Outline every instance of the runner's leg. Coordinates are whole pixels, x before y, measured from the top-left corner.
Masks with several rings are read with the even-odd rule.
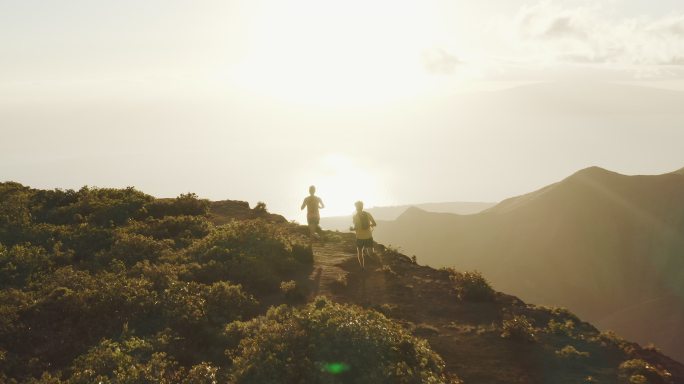
[[[363,246],[357,245],[357,256],[359,264],[362,269],[364,269],[364,261],[363,250]]]

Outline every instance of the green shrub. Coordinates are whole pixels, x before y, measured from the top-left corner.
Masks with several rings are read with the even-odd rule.
[[[30,245],[32,244],[15,245],[8,249],[0,243],[0,288],[9,287],[9,286],[20,287],[26,284],[31,277],[36,274],[49,271],[53,268],[54,264],[53,258],[49,256],[44,248]]]
[[[632,343],[627,341],[612,330],[602,331],[598,335],[591,338],[590,341],[595,342],[605,347],[610,346],[618,348],[625,352],[630,352],[634,348]]]
[[[289,236],[282,227],[262,220],[247,220],[243,221],[235,221],[215,229],[207,236],[198,242],[191,248],[190,253],[198,257],[199,261],[218,260],[248,254],[271,259],[275,261],[291,256],[293,246],[298,243],[295,239]]]
[[[250,294],[244,291],[240,285],[234,285],[224,281],[213,283],[204,289],[203,296],[206,301],[206,309],[210,323],[222,326],[227,323],[236,320],[240,320],[255,315],[258,304],[258,301]]]
[[[18,183],[12,182],[4,182],[0,184],[0,242],[8,246],[23,242],[30,241],[26,238],[25,233],[30,226],[31,222],[31,213],[30,208],[31,190]]]
[[[83,195],[74,206],[80,210],[73,213],[78,213],[85,217],[89,223],[100,226],[107,226],[120,225],[125,223],[130,219],[143,217],[143,206],[147,203],[153,200],[153,198],[131,187],[124,189],[98,188],[90,189],[85,187],[79,190],[79,195]]]
[[[46,223],[60,225],[74,225],[87,222],[92,225],[105,226],[121,225],[132,219],[138,219],[144,216],[144,205],[154,200],[152,197],[130,187],[124,189],[104,188],[90,188],[86,186],[77,191],[71,190],[64,191],[60,190],[38,191],[33,191],[31,202],[33,220],[37,223]]]
[[[641,359],[632,359],[622,362],[618,368],[618,372],[620,383],[630,384],[634,383],[663,384],[672,383],[672,378],[669,372],[661,368],[659,368]]]
[[[165,253],[170,251],[172,246],[173,242],[169,241],[160,241],[150,237],[136,234],[121,233],[116,235],[116,239],[110,249],[99,253],[97,259],[100,265],[107,265],[113,260],[119,260],[128,266],[134,265],[136,263],[144,260],[155,261]]]
[[[287,301],[291,303],[300,302],[306,299],[306,289],[300,284],[293,280],[281,282],[280,287],[281,292],[283,293]]]
[[[36,357],[52,365],[63,366],[97,340],[119,334],[124,324],[136,324],[153,314],[157,305],[157,296],[147,280],[136,278],[127,278],[123,272],[114,273],[104,272],[92,275],[85,271],[78,271],[70,267],[64,267],[31,283],[30,287],[31,295],[36,298],[21,309],[21,315],[14,325],[20,333],[16,335],[17,341],[11,350],[22,353],[31,346],[40,345],[39,353]]]
[[[564,322],[559,322],[552,319],[548,322],[547,331],[550,333],[560,335],[564,335],[569,337],[573,337],[575,327],[575,323],[571,320],[567,320]]]
[[[629,381],[630,384],[649,384],[649,383],[648,379],[644,376],[639,374],[635,374],[635,375],[630,376]]]
[[[217,228],[204,238],[194,243],[187,254],[201,265],[196,274],[197,279],[206,283],[221,280],[229,280],[237,282],[260,292],[275,292],[279,288],[280,282],[300,269],[303,263],[308,266],[312,259],[310,249],[299,243],[297,239],[287,233],[281,226],[261,220],[251,220],[247,221],[236,221]],[[306,251],[306,259],[302,256]],[[206,267],[211,264],[211,268]]]
[[[174,359],[161,352],[154,352],[148,341],[136,338],[132,338],[119,342],[106,339],[75,360],[71,370],[72,374],[68,381],[69,384],[114,383],[128,384],[147,383],[153,382],[158,383],[168,383],[181,382],[184,371]]]
[[[253,209],[256,213],[260,214],[264,214],[267,213],[267,207],[265,202],[259,201],[255,206]]]
[[[533,342],[537,340],[535,329],[532,324],[532,320],[523,315],[515,315],[510,319],[504,320],[503,323],[501,337],[513,340],[520,341]]]
[[[185,378],[183,379],[182,384],[218,384],[218,378],[219,368],[212,366],[210,363],[204,362],[196,365],[191,368]]]
[[[572,359],[587,358],[591,355],[587,352],[578,351],[575,347],[570,345],[566,345],[566,346],[559,350],[555,351],[556,356],[567,359]]]
[[[176,281],[172,283],[169,288],[165,289],[162,297],[165,313],[164,317],[170,320],[176,329],[183,330],[190,330],[187,334],[192,334],[191,330],[198,325],[209,323],[217,325],[222,325],[231,321],[242,319],[244,315],[252,313],[257,305],[256,300],[250,295],[244,292],[241,286],[232,285],[227,282],[217,282],[209,286],[201,283]]]
[[[134,277],[143,278],[150,282],[154,290],[160,292],[169,287],[173,282],[181,280],[187,280],[199,266],[195,263],[177,263],[160,262],[152,263],[147,259],[137,263],[128,270],[128,277]]]
[[[480,272],[476,271],[468,272],[461,272],[457,271],[452,268],[448,268],[449,278],[454,284],[459,299],[469,301],[493,301],[495,297],[495,292],[489,283]]]
[[[103,379],[109,375],[116,376],[120,373],[120,370],[125,369],[143,360],[149,359],[153,351],[150,343],[144,340],[136,338],[131,338],[120,343],[107,339],[103,340],[97,345],[89,349],[88,352],[75,359],[72,368],[73,373],[70,381],[74,383],[89,383],[96,382]]]
[[[238,347],[228,352],[233,362],[232,381],[239,383],[278,383],[282,382],[329,383],[375,383],[384,382],[407,383],[443,383],[449,381],[444,373],[444,364],[439,356],[431,350],[426,342],[412,336],[401,327],[377,312],[331,302],[321,298],[301,309],[283,306],[270,309],[266,316],[257,318],[247,323],[233,323],[225,330],[231,340],[240,340]]]
[[[0,338],[3,342],[2,348],[7,348],[14,345],[17,345],[22,342],[22,338],[25,327],[19,321],[19,320],[25,309],[31,306],[36,297],[30,293],[25,292],[21,290],[10,288],[0,290]],[[8,356],[5,353],[5,358]]]
[[[210,222],[203,216],[192,216],[185,215],[181,216],[166,216],[160,219],[149,218],[130,229],[139,234],[152,237],[157,240],[170,239],[174,241],[176,248],[183,248],[189,246],[193,240],[201,238],[205,236],[209,233],[212,226]]]
[[[297,262],[304,264],[309,265],[313,264],[313,251],[311,245],[304,244],[298,243],[292,243],[292,255]]]
[[[167,216],[180,216],[184,215],[193,216],[207,215],[210,203],[205,199],[199,199],[197,195],[193,193],[188,193],[186,194],[182,194],[178,197],[174,199],[157,199],[145,205],[145,210],[151,217],[160,218]]]
[[[69,227],[53,228],[56,239],[62,242],[66,248],[73,250],[75,261],[84,262],[88,263],[93,260],[94,256],[99,252],[110,248],[115,241],[113,230],[84,223],[79,225]]]
[[[270,224],[265,221],[237,222],[218,229],[206,217],[209,202],[189,193],[174,199],[158,200],[133,189],[82,188],[77,191],[39,191],[14,183],[0,183],[0,382],[26,381],[31,383],[92,382],[114,383],[167,382],[205,383],[224,382],[226,340],[222,334],[226,323],[255,316],[259,304],[251,293],[276,293],[281,283],[297,277],[314,262],[311,245],[299,242],[285,225]],[[290,302],[305,298],[304,286],[295,285],[285,293]],[[151,350],[130,349],[131,334],[151,345]]]

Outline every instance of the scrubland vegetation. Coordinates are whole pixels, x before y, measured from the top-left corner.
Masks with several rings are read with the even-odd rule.
[[[396,382],[445,382],[444,362],[429,346],[377,312],[320,299],[300,310],[285,304],[300,303],[306,299],[306,286],[299,280],[313,263],[311,246],[289,228],[264,219],[234,220],[218,227],[208,220],[209,202],[189,193],[174,199],[156,199],[134,189],[34,190],[15,183],[2,183],[0,189],[0,382],[53,383],[159,383],[274,382],[378,382],[390,377]],[[267,214],[263,202],[252,211],[257,216]],[[264,301],[274,305],[264,316]]]

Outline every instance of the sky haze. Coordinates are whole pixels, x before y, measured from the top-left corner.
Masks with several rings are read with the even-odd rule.
[[[324,216],[352,212],[354,201],[362,199],[370,206],[439,201],[497,201],[541,187],[594,164],[626,174],[660,174],[684,167],[684,109],[684,5],[679,1],[491,1],[484,3],[457,1],[376,2],[264,1],[88,1],[52,2],[0,0],[0,178],[42,188],[116,187],[131,186],[164,198],[193,190],[204,198],[265,201],[270,210],[303,222],[298,208],[310,184],[315,184],[327,205]]]

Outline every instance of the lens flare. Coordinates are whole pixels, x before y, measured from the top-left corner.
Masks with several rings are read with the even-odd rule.
[[[342,374],[350,369],[349,365],[345,363],[339,362],[335,362],[331,363],[327,363],[323,365],[323,370],[334,375]]]

